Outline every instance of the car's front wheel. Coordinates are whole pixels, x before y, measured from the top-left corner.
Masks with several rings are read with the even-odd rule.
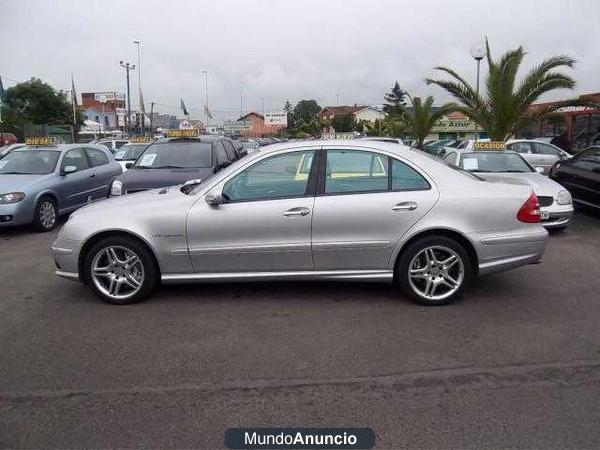
[[[43,197],[37,203],[34,214],[34,221],[33,225],[36,230],[44,232],[53,230],[58,225],[58,209],[56,204],[52,198],[48,197]]]
[[[415,241],[404,250],[397,266],[397,276],[404,293],[416,302],[425,305],[441,305],[449,303],[460,296],[472,278],[473,274],[472,261],[467,252],[461,244],[454,240],[445,236],[429,236]]]
[[[158,278],[158,268],[152,255],[145,245],[132,238],[121,236],[116,236],[103,239],[94,245],[84,258],[84,276],[86,281],[95,293],[107,303],[124,305],[137,302],[145,298],[155,289]]]

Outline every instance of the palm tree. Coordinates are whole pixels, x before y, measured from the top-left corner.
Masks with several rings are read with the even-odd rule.
[[[428,96],[423,103],[421,97],[410,97],[413,109],[402,107],[400,119],[406,127],[407,131],[413,134],[416,141],[416,147],[423,150],[423,142],[430,133],[436,122],[444,116],[453,111],[456,105],[451,103],[443,105],[437,109],[433,109],[434,97]]]
[[[538,108],[529,108],[544,94],[560,88],[573,89],[575,82],[571,77],[554,70],[561,67],[573,68],[575,59],[565,55],[550,57],[529,71],[517,85],[516,76],[525,54],[523,46],[505,53],[497,62],[492,59],[489,44],[486,38],[486,58],[488,66],[488,72],[483,93],[479,93],[462,77],[452,69],[445,67],[434,68],[451,76],[452,80],[425,79],[426,83],[441,86],[461,103],[454,106],[453,111],[460,111],[482,127],[491,139],[503,141],[514,135],[520,128],[525,126],[533,120],[542,120],[560,108],[567,106],[590,106],[594,103],[573,99]]]

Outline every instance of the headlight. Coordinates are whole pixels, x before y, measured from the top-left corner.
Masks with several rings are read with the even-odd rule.
[[[566,190],[561,190],[563,191],[559,191],[557,198],[557,203],[560,205],[568,205],[572,203],[572,198],[570,192]]]
[[[0,194],[0,204],[7,204],[16,203],[22,201],[25,197],[25,193],[21,192],[14,192],[10,193]]]
[[[122,182],[118,180],[114,180],[111,185],[111,190],[110,194],[113,195],[122,195]]]

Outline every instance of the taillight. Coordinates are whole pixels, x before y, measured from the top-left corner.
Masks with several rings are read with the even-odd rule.
[[[524,204],[522,205],[517,214],[517,219],[522,222],[527,223],[540,223],[541,221],[540,207],[538,199],[533,191],[530,196]]]

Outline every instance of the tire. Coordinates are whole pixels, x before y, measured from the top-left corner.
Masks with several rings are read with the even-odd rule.
[[[414,301],[422,305],[433,306],[448,304],[460,296],[473,278],[474,272],[471,258],[462,245],[453,239],[439,235],[435,235],[422,238],[412,243],[402,252],[396,268],[396,275],[403,293]],[[408,274],[413,268],[413,275]],[[433,258],[430,254],[433,249]],[[444,261],[449,261],[446,266]]]
[[[158,282],[159,272],[155,259],[146,245],[133,238],[125,236],[112,236],[101,240],[95,244],[85,256],[84,261],[83,273],[84,279],[94,292],[98,296],[107,303],[121,305],[136,303],[144,299],[153,292]],[[131,260],[134,255],[137,259]]]
[[[59,216],[56,202],[50,197],[46,196],[41,198],[38,202],[35,208],[33,226],[35,230],[42,232],[47,232],[57,228]]]

